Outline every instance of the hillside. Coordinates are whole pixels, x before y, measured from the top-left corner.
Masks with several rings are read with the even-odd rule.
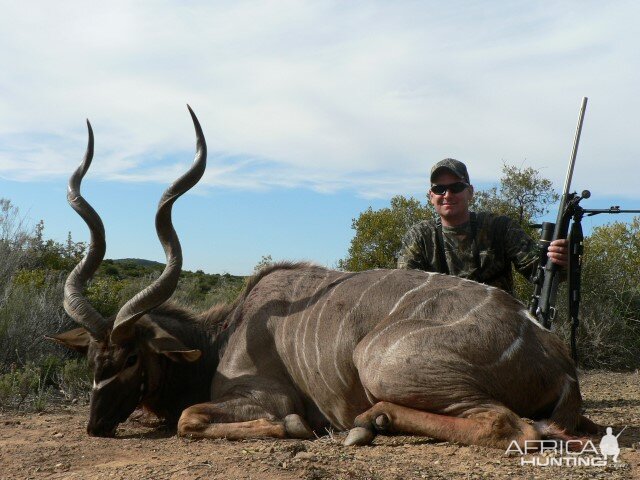
[[[148,285],[162,273],[165,264],[145,259],[127,258],[125,259],[105,259],[100,266],[93,280],[87,290],[87,296],[101,313],[106,316],[114,314],[123,303]],[[245,284],[245,277],[233,275],[227,273],[217,274],[208,274],[200,270],[194,271],[182,270],[180,280],[172,299],[197,310],[205,309],[216,303],[232,301]]]

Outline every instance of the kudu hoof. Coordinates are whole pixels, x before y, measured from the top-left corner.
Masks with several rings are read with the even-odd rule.
[[[284,426],[287,434],[290,438],[305,439],[312,438],[313,434],[312,430],[308,427],[305,421],[299,415],[295,414],[290,414],[285,417],[284,422]]]
[[[374,425],[376,431],[381,432],[385,432],[389,430],[391,425],[391,422],[389,418],[386,414],[380,414],[375,418]]]
[[[358,446],[363,445],[367,445],[371,443],[375,437],[375,433],[370,429],[363,427],[355,427],[350,430],[348,435],[344,443],[345,446],[350,446],[354,445]]]

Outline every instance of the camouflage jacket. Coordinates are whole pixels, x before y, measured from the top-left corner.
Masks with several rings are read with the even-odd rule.
[[[529,237],[516,222],[505,216],[498,216],[482,212],[476,214],[476,245],[475,250],[473,244],[471,221],[456,227],[442,227],[445,255],[449,274],[477,281],[497,287],[512,293],[514,289],[511,265],[529,280],[536,269],[539,256],[539,249],[536,242]],[[447,273],[446,269],[440,267],[439,255],[435,246],[438,245],[436,221],[422,221],[411,228],[404,237],[398,261],[398,268],[417,269],[436,272]]]

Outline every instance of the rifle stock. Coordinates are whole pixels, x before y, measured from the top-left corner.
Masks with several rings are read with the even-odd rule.
[[[529,306],[529,311],[536,316],[545,328],[550,328],[551,322],[555,316],[555,305],[560,273],[560,267],[546,257],[546,247],[549,243],[548,239],[542,238],[541,242],[542,251],[538,274],[534,280],[536,287]],[[561,199],[551,241],[567,238],[572,209],[571,205],[576,195],[570,192],[571,182],[577,154],[586,107],[588,99],[583,97],[573,146]],[[551,228],[549,223],[546,228]],[[541,268],[544,262],[544,269]]]

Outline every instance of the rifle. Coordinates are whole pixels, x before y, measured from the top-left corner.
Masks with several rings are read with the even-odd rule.
[[[573,147],[557,216],[556,223],[544,222],[539,225],[533,225],[541,228],[541,235],[539,243],[540,257],[537,268],[532,280],[535,286],[529,305],[529,312],[534,315],[545,328],[550,329],[552,320],[556,317],[556,298],[561,271],[559,266],[551,261],[547,256],[548,247],[551,241],[567,238],[571,221],[573,220],[569,237],[569,259],[568,276],[569,314],[571,321],[571,347],[573,360],[577,363],[577,352],[576,337],[579,324],[580,283],[583,248],[583,234],[581,222],[584,215],[590,216],[602,213],[640,213],[640,210],[623,210],[618,206],[613,206],[608,209],[583,209],[578,203],[583,199],[587,199],[592,194],[586,189],[579,196],[575,192],[570,193],[571,182],[577,154],[588,97],[583,97]]]

